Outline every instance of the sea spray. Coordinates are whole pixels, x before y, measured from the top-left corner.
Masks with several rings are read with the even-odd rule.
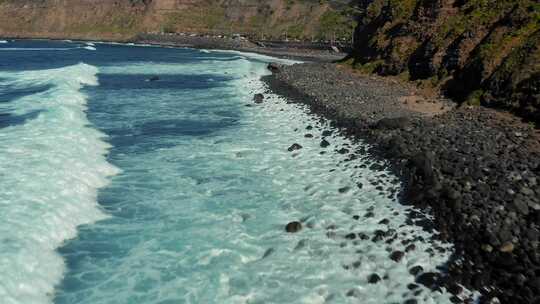
[[[76,65],[58,69],[20,72],[0,72],[0,77],[7,88],[14,89],[39,85],[51,87],[47,90],[0,104],[0,110],[15,116],[32,111],[39,111],[38,115],[22,124],[3,127],[0,131],[0,160],[2,167],[0,178],[0,253],[0,297],[3,303],[51,303],[54,285],[58,283],[64,272],[64,263],[55,250],[64,241],[76,235],[78,225],[90,223],[106,217],[97,206],[97,189],[108,184],[108,177],[117,173],[118,169],[107,163],[105,156],[110,146],[102,140],[106,135],[92,128],[85,115],[87,96],[80,90],[85,86],[98,86],[96,67],[81,63]]]

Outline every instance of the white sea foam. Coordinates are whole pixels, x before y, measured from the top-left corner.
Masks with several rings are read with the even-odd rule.
[[[0,48],[0,51],[66,51],[78,49],[79,48]]]
[[[96,48],[92,46],[85,46],[87,47],[82,47],[87,50],[96,51]]]
[[[9,42],[6,40],[0,40],[0,44],[5,44]]]
[[[446,290],[434,291],[420,286],[421,294],[417,297],[406,287],[415,281],[409,273],[411,266],[420,265],[429,272],[448,261],[452,245],[428,241],[432,235],[418,227],[406,225],[408,207],[399,204],[389,191],[396,179],[389,171],[379,172],[368,169],[375,161],[367,154],[346,162],[347,156],[334,151],[345,146],[352,151],[365,147],[365,143],[352,141],[335,133],[325,138],[333,144],[321,155],[322,129],[330,129],[329,124],[309,115],[306,107],[288,103],[282,98],[269,93],[258,77],[268,73],[264,64],[239,57],[235,60],[205,59],[198,63],[182,64],[149,63],[123,64],[102,68],[100,74],[230,74],[233,78],[226,86],[200,90],[174,90],[161,92],[157,90],[113,91],[110,102],[119,105],[133,103],[146,105],[144,110],[126,107],[126,117],[143,121],[186,121],[203,114],[203,120],[220,120],[221,109],[239,111],[238,126],[223,129],[210,136],[160,136],[160,143],[168,145],[118,157],[118,161],[131,171],[115,186],[131,190],[126,204],[140,204],[141,210],[155,210],[156,218],[133,219],[123,226],[107,227],[120,230],[121,239],[114,239],[115,245],[122,246],[126,255],[90,262],[82,261],[74,277],[107,281],[92,288],[64,292],[61,303],[95,304],[105,300],[114,303],[361,303],[371,304],[402,303],[411,297],[424,304],[450,304],[450,295]],[[393,244],[368,240],[347,240],[343,237],[350,232],[365,233],[371,239],[378,230],[396,229],[398,233]],[[408,240],[417,247],[398,262],[389,259],[389,250],[405,250],[401,240]],[[288,221],[302,219],[305,228],[297,234],[286,234],[283,228]],[[256,93],[265,93],[265,103],[253,107],[252,97]],[[378,273],[383,280],[376,285],[367,282],[371,273]],[[296,142],[304,146],[300,151],[288,152],[287,147]],[[428,252],[434,245],[446,248],[446,252]],[[363,217],[370,210],[374,211],[374,217]],[[150,190],[138,190],[142,182]],[[136,236],[126,236],[127,231],[135,231]],[[381,219],[388,219],[388,224],[380,224]],[[196,104],[209,105],[201,110]],[[344,194],[337,190],[348,186]],[[352,215],[361,215],[358,221]],[[378,190],[374,180],[382,187]],[[310,132],[311,138],[303,137]]]
[[[22,97],[7,104],[1,104],[2,110],[16,115],[40,110],[39,116],[22,124],[10,126],[0,129],[0,165],[2,169],[0,175],[0,296],[2,303],[38,304],[52,302],[53,286],[61,280],[64,270],[63,259],[54,251],[62,242],[76,235],[78,225],[93,222],[106,217],[97,206],[97,189],[108,184],[108,177],[119,171],[105,160],[110,146],[101,139],[106,136],[90,126],[85,114],[87,97],[80,89],[84,86],[98,86],[96,67],[81,63],[73,66],[49,70],[18,72],[0,72],[0,78],[12,88],[22,88],[38,85],[51,85],[50,90]]]

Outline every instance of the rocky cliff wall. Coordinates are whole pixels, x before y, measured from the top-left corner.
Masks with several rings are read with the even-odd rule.
[[[187,32],[223,34],[238,33],[249,34],[263,38],[292,37],[306,38],[310,37],[329,38],[333,36],[352,36],[354,22],[343,13],[341,1],[295,0],[0,0],[0,36],[8,37],[61,37],[99,39],[128,39],[141,32]]]
[[[540,2],[533,0],[379,0],[360,0],[356,2],[360,10],[360,23],[355,33],[356,42],[353,63],[357,68],[383,75],[396,75],[418,82],[420,86],[428,86],[439,88],[449,96],[462,103],[479,104],[511,110],[521,116],[536,122],[540,122]]]

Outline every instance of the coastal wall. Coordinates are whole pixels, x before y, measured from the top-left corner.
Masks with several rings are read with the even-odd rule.
[[[291,0],[131,0],[0,0],[0,36],[13,37],[81,38],[126,40],[141,32],[182,32],[220,34],[242,33],[264,38],[319,38],[326,39],[352,36],[355,24],[344,12],[345,5],[338,1]]]
[[[474,0],[470,1],[456,0],[408,0],[404,1],[386,0],[358,0],[356,4],[360,9],[360,23],[355,33],[355,52],[351,63],[359,69],[383,75],[396,75],[406,79],[417,81],[419,86],[440,89],[455,100],[473,105],[482,105],[508,109],[521,116],[536,122],[540,122],[540,4],[533,0]]]

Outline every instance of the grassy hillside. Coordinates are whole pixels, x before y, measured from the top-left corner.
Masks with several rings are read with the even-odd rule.
[[[335,0],[331,1],[319,0],[121,0],[117,1],[99,0],[0,0],[0,36],[44,36],[48,37],[63,36],[77,37],[118,38],[127,39],[141,32],[182,32],[228,34],[233,33],[249,34],[260,38],[337,39],[351,39],[354,29],[354,23],[347,7],[348,0]]]

